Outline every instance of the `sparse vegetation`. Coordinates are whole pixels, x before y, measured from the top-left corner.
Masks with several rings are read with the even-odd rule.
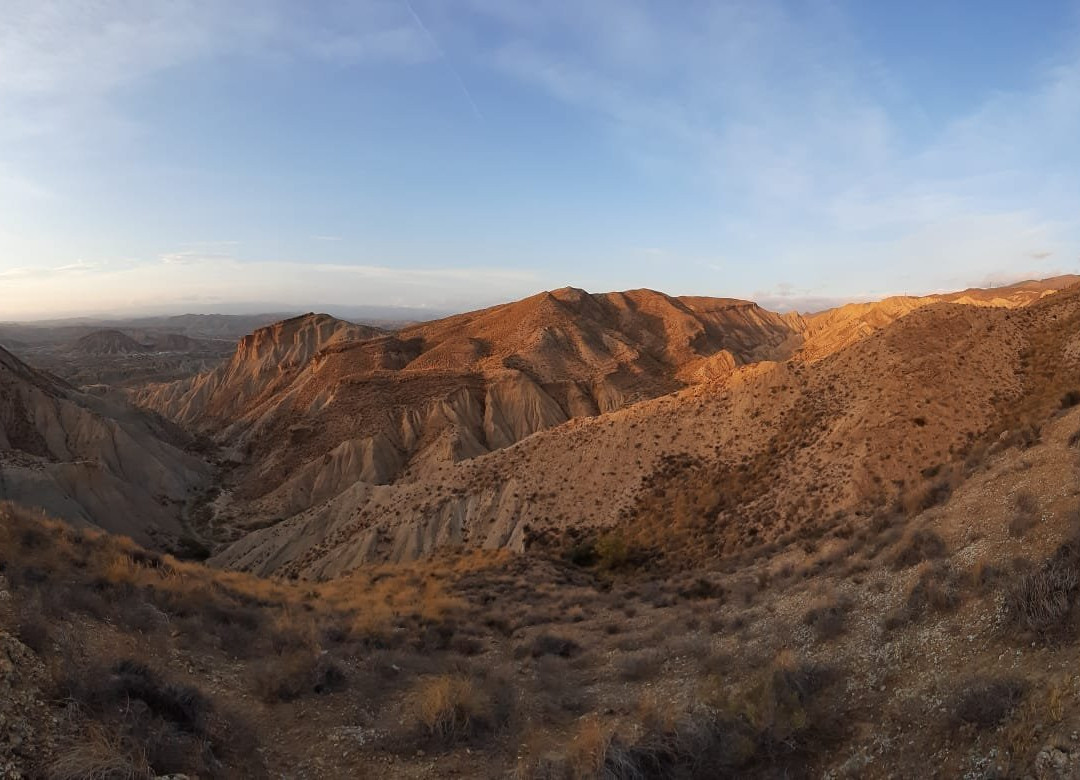
[[[1045,564],[1037,571],[1026,574],[1008,591],[1006,603],[1008,613],[1014,624],[1023,629],[1039,633],[1053,632],[1061,629],[1072,608],[1080,582],[1080,576],[1071,557],[1071,547],[1069,556],[1056,556]]]
[[[420,680],[409,696],[407,704],[407,716],[429,740],[444,746],[460,742],[474,741],[493,734],[509,724],[514,714],[515,703],[505,680],[479,680],[460,674],[438,676]]]
[[[851,607],[850,602],[844,598],[835,597],[821,601],[809,609],[804,616],[804,623],[810,627],[819,641],[826,641],[840,636],[846,628],[847,614]]]
[[[267,659],[255,667],[255,690],[266,703],[287,702],[308,694],[323,694],[343,689],[347,683],[347,677],[341,666],[325,653],[314,654],[309,650],[301,649]]]
[[[952,724],[956,726],[969,725],[979,729],[988,729],[1002,723],[1006,718],[1020,703],[1028,688],[1027,682],[1015,677],[989,678],[980,677],[965,681],[959,687],[948,707]]]
[[[892,567],[897,570],[913,566],[928,560],[943,557],[947,552],[947,548],[940,535],[929,529],[917,529],[902,538],[891,560]]]
[[[1037,498],[1029,491],[1020,491],[1014,496],[1015,511],[1009,526],[1009,532],[1013,537],[1022,538],[1038,521],[1038,514],[1039,510]]]

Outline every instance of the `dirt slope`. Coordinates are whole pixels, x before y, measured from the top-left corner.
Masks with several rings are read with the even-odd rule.
[[[187,437],[178,430],[111,396],[84,393],[45,373],[34,370],[0,348],[0,498],[44,508],[52,514],[78,524],[89,524],[132,536],[143,543],[166,542],[185,533],[180,519],[185,502],[210,482],[211,470],[206,463],[182,449]]]

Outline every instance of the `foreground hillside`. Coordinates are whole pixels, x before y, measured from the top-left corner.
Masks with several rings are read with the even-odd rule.
[[[0,768],[9,777],[148,777],[181,772],[202,777],[712,778],[717,777],[1073,777],[1080,769],[1079,643],[1080,493],[1074,483],[1080,460],[1080,408],[1049,418],[1038,434],[971,463],[954,494],[925,511],[893,509],[778,543],[756,555],[698,564],[691,572],[637,560],[634,548],[609,535],[562,558],[536,553],[480,553],[364,570],[326,584],[269,581],[177,562],[115,538],[42,521],[11,507],[0,508]]]

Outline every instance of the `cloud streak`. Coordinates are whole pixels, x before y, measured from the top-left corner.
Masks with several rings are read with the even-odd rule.
[[[148,310],[179,301],[226,301],[242,305],[281,301],[284,296],[297,308],[319,304],[405,306],[455,310],[527,295],[539,288],[540,278],[535,272],[501,268],[398,268],[368,264],[243,261],[230,256],[184,251],[161,255],[158,262],[80,264],[47,269],[19,268],[0,271],[0,282],[5,296],[4,318],[32,318],[41,314],[40,297],[47,294],[52,302],[50,314],[79,315],[110,310]]]

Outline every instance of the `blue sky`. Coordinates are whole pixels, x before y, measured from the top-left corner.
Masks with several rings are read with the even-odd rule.
[[[953,2],[559,0],[360,0],[349,2],[220,0],[5,0],[0,6],[0,320],[87,313],[379,304],[462,310],[569,284],[599,291],[647,286],[672,293],[750,297],[772,307],[814,309],[832,302],[965,287],[1075,271],[1080,265],[1080,4],[1072,0]]]

